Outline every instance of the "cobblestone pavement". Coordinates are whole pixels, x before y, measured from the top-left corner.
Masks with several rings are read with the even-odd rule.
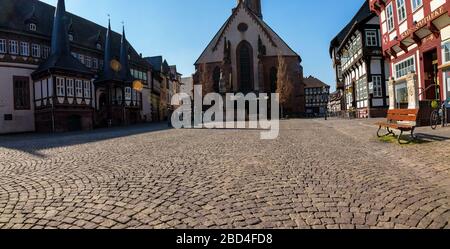
[[[441,136],[450,137],[450,127],[438,131],[441,141],[405,146],[380,142],[375,135],[377,127],[373,126],[374,120],[328,120],[293,120],[282,122],[280,139],[272,141],[259,141],[259,130],[159,130],[153,126],[48,136],[38,135],[23,135],[0,138],[0,228],[330,228],[450,228],[450,142]],[[430,132],[425,129],[418,133]]]

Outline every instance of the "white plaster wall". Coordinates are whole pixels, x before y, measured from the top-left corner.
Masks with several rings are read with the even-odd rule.
[[[34,110],[34,96],[33,83],[30,76],[34,70],[31,66],[30,69],[24,68],[11,67],[7,67],[0,65],[0,134],[11,133],[26,132],[30,132],[35,130]],[[30,87],[30,110],[14,110],[13,78],[13,76],[29,77]],[[4,121],[4,114],[13,114],[13,121]]]
[[[431,11],[434,11],[442,5],[445,4],[446,0],[432,0],[430,3]]]

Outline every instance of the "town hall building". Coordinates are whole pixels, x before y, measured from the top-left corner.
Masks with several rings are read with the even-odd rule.
[[[229,93],[269,93],[277,93],[277,78],[280,59],[285,63],[287,77],[291,82],[291,90],[288,95],[288,100],[284,107],[285,113],[294,116],[302,116],[305,111],[305,103],[303,79],[303,70],[301,64],[301,57],[284,42],[263,20],[261,0],[238,0],[237,5],[233,10],[231,15],[206,48],[195,63],[196,71],[193,83],[202,85],[204,94],[213,92],[222,94]]]

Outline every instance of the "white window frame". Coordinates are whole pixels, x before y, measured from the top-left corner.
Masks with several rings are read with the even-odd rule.
[[[92,60],[91,57],[87,56],[85,57],[86,67],[91,68],[92,64]]]
[[[30,23],[29,26],[29,30],[32,31],[36,31],[37,29],[37,25],[34,23]]]
[[[383,97],[382,84],[382,76],[380,75],[374,75],[372,76],[373,90],[373,97],[378,97],[376,98]]]
[[[417,11],[419,9],[423,6],[423,0],[411,0],[411,7],[413,12]]]
[[[84,81],[84,98],[89,98],[90,100],[91,96],[91,82],[89,81]]]
[[[129,101],[130,100],[131,100],[132,93],[131,89],[132,91],[131,87],[126,87],[125,90],[125,100]]]
[[[25,56],[30,56],[30,47],[28,42],[20,42],[20,55]]]
[[[74,97],[74,79],[68,79],[66,80],[67,96],[70,97]]]
[[[443,60],[443,64],[450,63],[450,40],[446,40],[442,46]]]
[[[84,55],[80,54],[78,54],[78,57],[79,61],[83,64],[85,64],[85,59]]]
[[[391,2],[386,8],[386,19],[388,30],[389,33],[395,29],[394,14],[393,7],[393,3]]]
[[[406,4],[405,0],[396,0],[397,10],[398,20],[399,24],[403,22],[407,19]]]
[[[369,47],[377,47],[378,45],[378,34],[377,30],[366,30],[365,35],[366,33],[366,45]]]
[[[32,57],[39,58],[41,57],[41,48],[39,44],[32,44],[31,48],[32,56]]]
[[[92,61],[92,65],[94,69],[98,69],[98,59],[97,58],[93,58]]]
[[[9,40],[9,53],[14,55],[18,55],[19,54],[19,50],[18,45],[19,47],[18,41],[14,40]]]
[[[43,45],[42,52],[42,57],[45,59],[49,57],[50,53],[50,47],[44,46]]]
[[[76,79],[75,82],[75,87],[76,97],[78,98],[82,98],[83,96],[83,81],[78,79]]]
[[[7,52],[6,40],[4,39],[0,39],[0,53],[4,54],[8,53]]]
[[[407,69],[412,67],[413,71],[416,71],[416,60],[414,55],[412,56],[407,58],[395,64],[394,63],[394,68],[395,72],[394,72],[396,80],[403,77],[407,75],[412,71]],[[407,66],[403,68],[398,68],[401,64],[406,63],[411,60],[412,60],[412,65]]]
[[[66,94],[65,87],[65,79],[62,77],[57,77],[56,80],[56,92],[58,97],[65,97],[65,92]]]

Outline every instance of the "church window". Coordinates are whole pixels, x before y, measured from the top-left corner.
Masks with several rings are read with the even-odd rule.
[[[15,110],[29,110],[30,108],[30,93],[29,78],[27,77],[19,77],[15,76],[13,77],[14,99],[14,106]]]
[[[238,26],[238,30],[241,32],[246,32],[248,29],[248,25],[245,23],[240,23]]]
[[[251,91],[252,89],[252,49],[249,43],[247,42],[243,42],[239,47],[238,53],[240,54],[238,55],[239,61],[239,75],[241,90],[243,93],[247,93]]]
[[[30,52],[29,51],[29,43],[25,42],[21,42],[20,45],[20,54],[23,56],[29,56]]]
[[[220,89],[220,80],[221,74],[220,76],[221,72],[220,67],[216,66],[213,72],[213,77],[214,91],[217,93],[219,93]]]
[[[271,93],[276,93],[277,89],[277,74],[278,72],[277,68],[273,67],[272,67],[270,71],[270,87]]]
[[[60,96],[64,97],[66,92],[65,89],[65,82],[64,78],[58,77],[56,79],[56,84],[57,96],[62,97]]]
[[[82,81],[83,80],[78,80],[77,78],[76,82],[76,86],[75,84],[76,90],[76,97],[78,98],[82,98],[83,96]]]

